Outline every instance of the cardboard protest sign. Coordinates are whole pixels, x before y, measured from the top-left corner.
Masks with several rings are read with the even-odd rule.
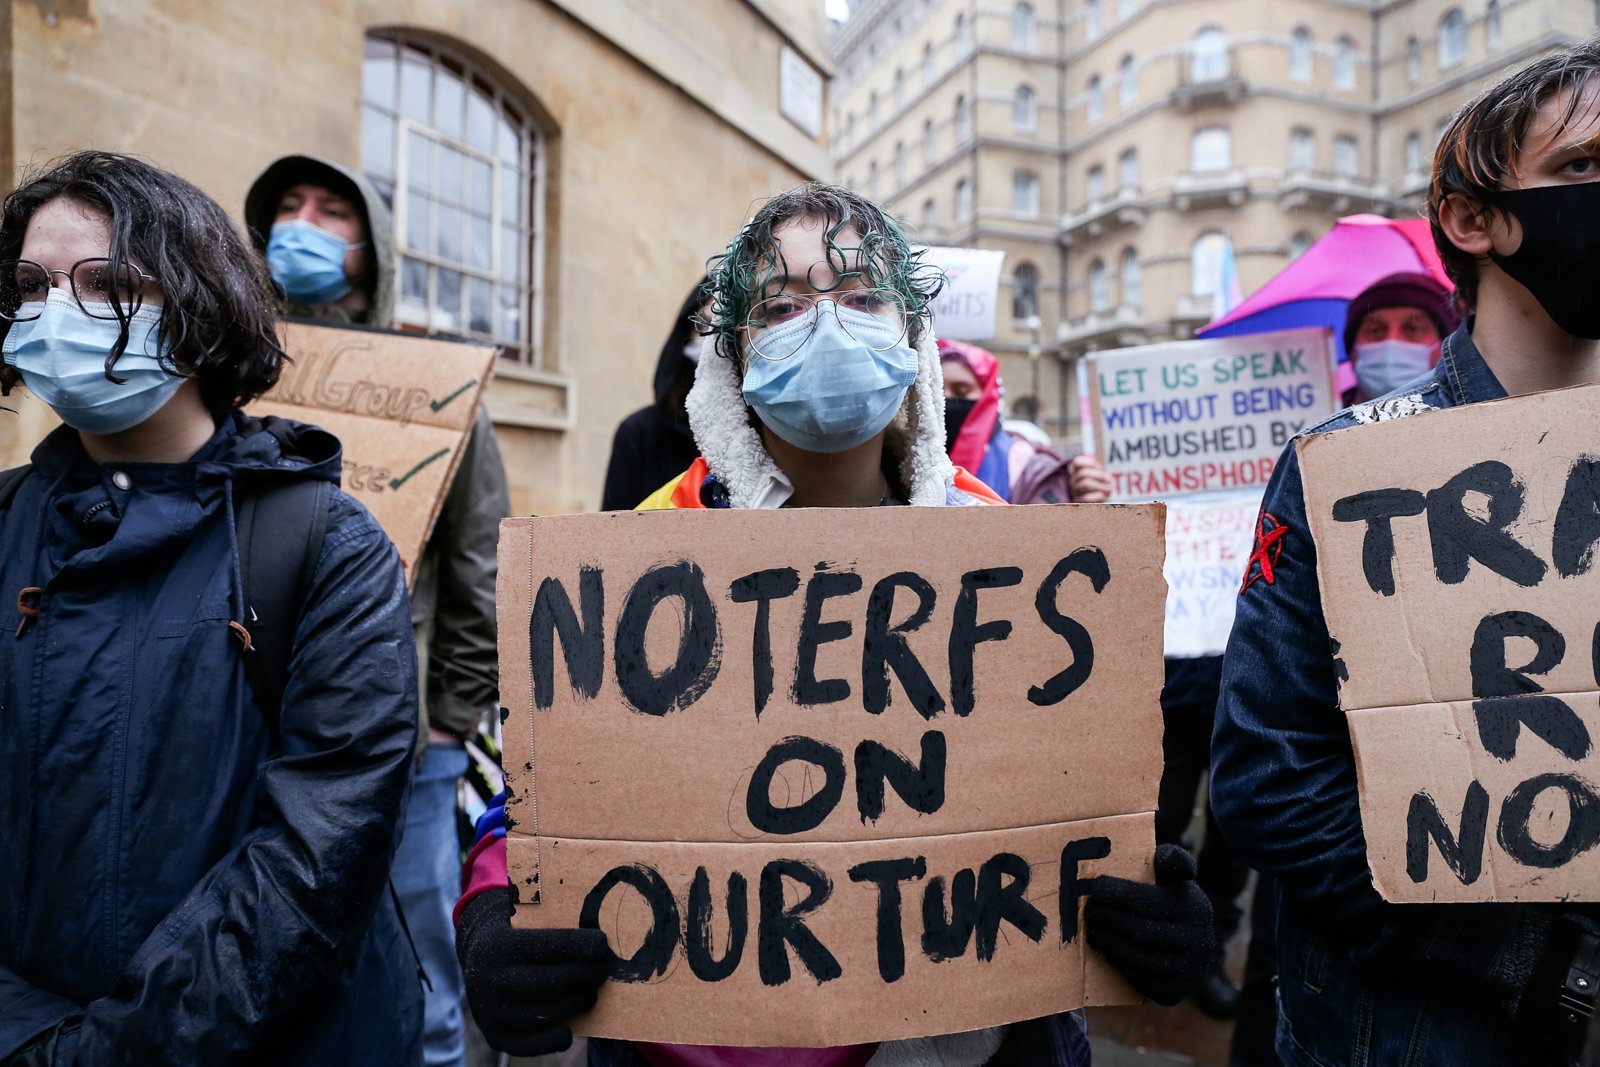
[[[1112,480],[1112,500],[1135,500],[1221,490],[1263,489],[1283,449],[1294,434],[1334,409],[1330,359],[1331,334],[1323,328],[1151,345],[1092,354],[1090,378],[1099,454]]]
[[[1600,900],[1600,678],[1600,575],[1594,568],[1600,520],[1600,387],[1585,387],[1403,418],[1309,437],[1297,444],[1325,611],[1357,764],[1363,827],[1375,882],[1386,899],[1399,902]]]
[[[290,322],[283,324],[285,347],[293,362],[285,366],[277,385],[249,408],[253,415],[273,414],[324,428],[342,443],[342,487],[366,506],[397,547],[409,582],[415,579],[415,564],[435,522],[494,365],[497,350],[493,346],[388,332]]]
[[[1080,937],[1081,880],[1101,874],[1148,878],[1160,756],[1161,506],[1141,506],[620,513],[508,520],[502,525],[498,595],[510,874],[520,896],[518,925],[602,928],[615,957],[597,1008],[577,1022],[578,1032],[630,1039],[729,1045],[829,1046],[964,1030],[1134,997]]]
[[[924,249],[924,261],[940,268],[945,273],[946,285],[930,307],[933,329],[937,337],[951,340],[980,341],[995,337],[1000,273],[1005,255],[1004,251],[958,247],[929,246]]]
[[[1102,458],[1113,481],[1112,500],[1164,499],[1169,502],[1165,575],[1169,587],[1164,641],[1167,655],[1181,658],[1222,654],[1233,622],[1236,592],[1251,545],[1262,493],[1284,447],[1293,435],[1334,410],[1329,332],[1317,329],[1152,345],[1092,354],[1080,363],[1092,430],[1085,445]]]

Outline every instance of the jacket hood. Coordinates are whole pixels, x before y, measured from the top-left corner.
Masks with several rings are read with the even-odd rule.
[[[953,341],[938,341],[941,360],[958,360],[967,366],[979,383],[980,393],[975,406],[962,425],[950,452],[953,463],[975,473],[979,470],[995,430],[1000,423],[1001,387],[998,361],[990,352],[974,345]]]
[[[389,206],[368,179],[358,172],[333,161],[308,155],[290,155],[275,161],[254,182],[245,199],[244,220],[252,242],[258,251],[264,255],[278,205],[285,190],[300,181],[312,181],[325,186],[352,200],[363,213],[376,272],[374,291],[364,322],[371,325],[388,327],[393,321],[395,298],[395,266],[393,224]],[[335,315],[331,306],[317,307],[296,305],[291,310],[306,317],[344,317],[343,311]]]
[[[774,483],[786,481],[764,447],[742,392],[742,380],[733,362],[708,348],[699,362],[686,405],[695,441],[710,469],[727,489],[731,508],[756,508]],[[898,462],[900,474],[912,505],[942,507],[955,484],[955,469],[944,449],[943,380],[936,340],[929,331],[917,347],[918,373],[900,409],[885,435],[886,452]]]

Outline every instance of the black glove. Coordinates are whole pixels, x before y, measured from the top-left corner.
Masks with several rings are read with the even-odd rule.
[[[1196,869],[1193,857],[1179,845],[1159,844],[1154,855],[1155,885],[1104,875],[1091,880],[1084,915],[1087,943],[1104,956],[1142,996],[1163,1005],[1175,1005],[1195,988],[1213,959],[1215,939],[1210,901],[1196,883]]]
[[[473,1016],[492,1048],[517,1056],[535,1056],[565,1050],[572,1043],[572,1033],[565,1021],[592,1008],[606,976],[610,954],[603,931],[588,929],[512,929],[510,921],[514,907],[510,886],[491,888],[471,900],[463,910],[457,929],[457,951]]]

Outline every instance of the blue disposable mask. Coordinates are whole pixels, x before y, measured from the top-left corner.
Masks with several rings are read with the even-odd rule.
[[[18,369],[28,390],[51,407],[67,426],[96,435],[115,434],[144,422],[170,399],[186,379],[170,374],[160,365],[159,308],[142,308],[130,317],[128,344],[111,371],[124,382],[116,383],[106,377],[105,360],[120,334],[117,320],[90,317],[66,290],[52,289],[38,319],[12,323],[0,351],[6,362]]]
[[[271,275],[291,300],[310,305],[321,305],[339,300],[352,290],[344,269],[346,254],[353,246],[338,236],[303,219],[293,219],[273,225],[267,247],[266,256]]]
[[[751,352],[744,378],[742,395],[765,424],[785,442],[810,452],[835,453],[857,447],[888,427],[918,373],[918,355],[903,338],[896,342],[897,325],[867,313],[838,307],[830,300],[816,304],[805,314],[767,332],[775,338],[779,332],[815,330],[793,355],[781,360],[770,360]],[[889,347],[878,352],[857,337]],[[824,315],[824,302],[834,310]],[[851,334],[840,323],[848,322]]]
[[[1396,340],[1357,344],[1355,353],[1354,370],[1362,399],[1376,399],[1412,382],[1433,367],[1435,350],[1433,346]]]

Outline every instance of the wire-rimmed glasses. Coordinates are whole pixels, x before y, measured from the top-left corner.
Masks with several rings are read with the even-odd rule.
[[[114,272],[107,257],[93,257],[77,261],[69,270],[51,270],[36,262],[22,259],[0,261],[0,319],[13,322],[37,319],[43,312],[55,275],[66,275],[73,298],[87,315],[99,319],[116,319],[130,316],[146,305],[161,306],[161,299],[156,279],[126,261]]]
[[[750,310],[745,323],[751,351],[768,360],[784,360],[798,351],[812,335],[820,318],[809,314],[820,302],[832,303],[840,326],[846,333],[875,352],[885,351],[899,344],[906,334],[910,320],[904,300],[896,291],[880,288],[867,288],[815,294],[781,294],[758,301]],[[857,316],[847,315],[843,311],[856,312]],[[859,315],[871,316],[870,320],[862,319]]]

